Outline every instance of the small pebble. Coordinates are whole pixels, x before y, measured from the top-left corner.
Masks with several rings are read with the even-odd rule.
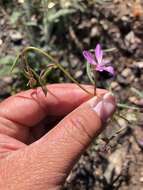
[[[125,68],[121,74],[122,76],[126,78],[132,75],[132,72],[130,68],[126,68],[126,70]]]
[[[118,123],[121,127],[126,128],[127,127],[127,123],[124,119],[120,118],[118,119]]]
[[[142,61],[140,62],[135,62],[132,64],[138,67],[138,68],[143,69],[143,62]]]
[[[141,177],[140,179],[140,183],[141,181],[143,184],[143,177]]]
[[[12,31],[10,34],[10,36],[13,41],[17,41],[22,40],[22,34],[20,32],[16,31]]]
[[[118,82],[114,81],[112,82],[111,83],[111,89],[118,90],[122,89],[121,88]]]
[[[80,70],[75,73],[75,78],[78,78],[82,76],[83,74],[84,73]]]
[[[100,36],[100,31],[99,33],[98,27],[93,27],[91,30],[90,36],[92,37],[99,36]]]
[[[2,79],[5,83],[9,84],[12,83],[13,80],[12,77],[6,76],[8,77],[3,77],[3,79]]]
[[[2,39],[1,38],[0,41],[0,47],[3,43]]]

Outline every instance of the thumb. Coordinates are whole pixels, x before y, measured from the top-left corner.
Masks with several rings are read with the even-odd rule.
[[[91,142],[93,138],[97,136],[103,129],[102,125],[113,113],[115,109],[115,100],[113,96],[109,93],[104,95],[104,97],[100,98],[95,97],[86,102],[80,106],[68,115],[54,128],[47,134],[39,140],[28,147],[24,150],[20,152],[15,153],[15,157],[16,156],[22,157],[17,159],[16,164],[11,165],[13,168],[15,179],[21,178],[23,179],[19,181],[24,181],[24,185],[25,189],[29,189],[26,185],[26,181],[30,181],[30,185],[33,189],[38,190],[45,189],[49,183],[49,187],[53,187],[62,184],[73,166],[75,162],[86,148]],[[19,172],[14,168],[19,168]],[[22,164],[20,163],[22,159]]]

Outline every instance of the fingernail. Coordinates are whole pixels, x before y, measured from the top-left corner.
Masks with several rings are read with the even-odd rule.
[[[92,108],[97,114],[100,118],[101,118],[102,122],[106,122],[111,115],[112,115],[115,110],[116,105],[115,103],[115,99],[113,95],[110,93],[108,93],[104,95],[102,99],[99,100],[96,98],[91,99],[89,102]]]

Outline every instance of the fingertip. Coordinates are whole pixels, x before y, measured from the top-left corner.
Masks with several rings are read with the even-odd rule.
[[[95,111],[100,118],[103,123],[105,123],[111,116],[114,112],[116,108],[116,106],[115,97],[109,92],[107,93],[101,98],[99,98],[95,97],[88,101],[88,103],[91,107],[93,110],[94,111]]]

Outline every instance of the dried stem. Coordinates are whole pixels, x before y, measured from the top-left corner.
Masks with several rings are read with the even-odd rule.
[[[62,64],[60,64],[51,56],[47,53],[40,49],[35,47],[28,47],[24,49],[21,54],[19,54],[16,58],[16,59],[13,64],[11,70],[12,71],[15,66],[17,63],[17,62],[21,55],[25,55],[28,51],[38,51],[36,52],[40,53],[46,57],[54,63],[56,67],[57,66],[71,81],[72,81],[76,84],[83,90],[90,95],[93,96],[93,94],[87,90],[74,79],[61,65]],[[96,95],[96,91],[95,89],[95,93]]]

